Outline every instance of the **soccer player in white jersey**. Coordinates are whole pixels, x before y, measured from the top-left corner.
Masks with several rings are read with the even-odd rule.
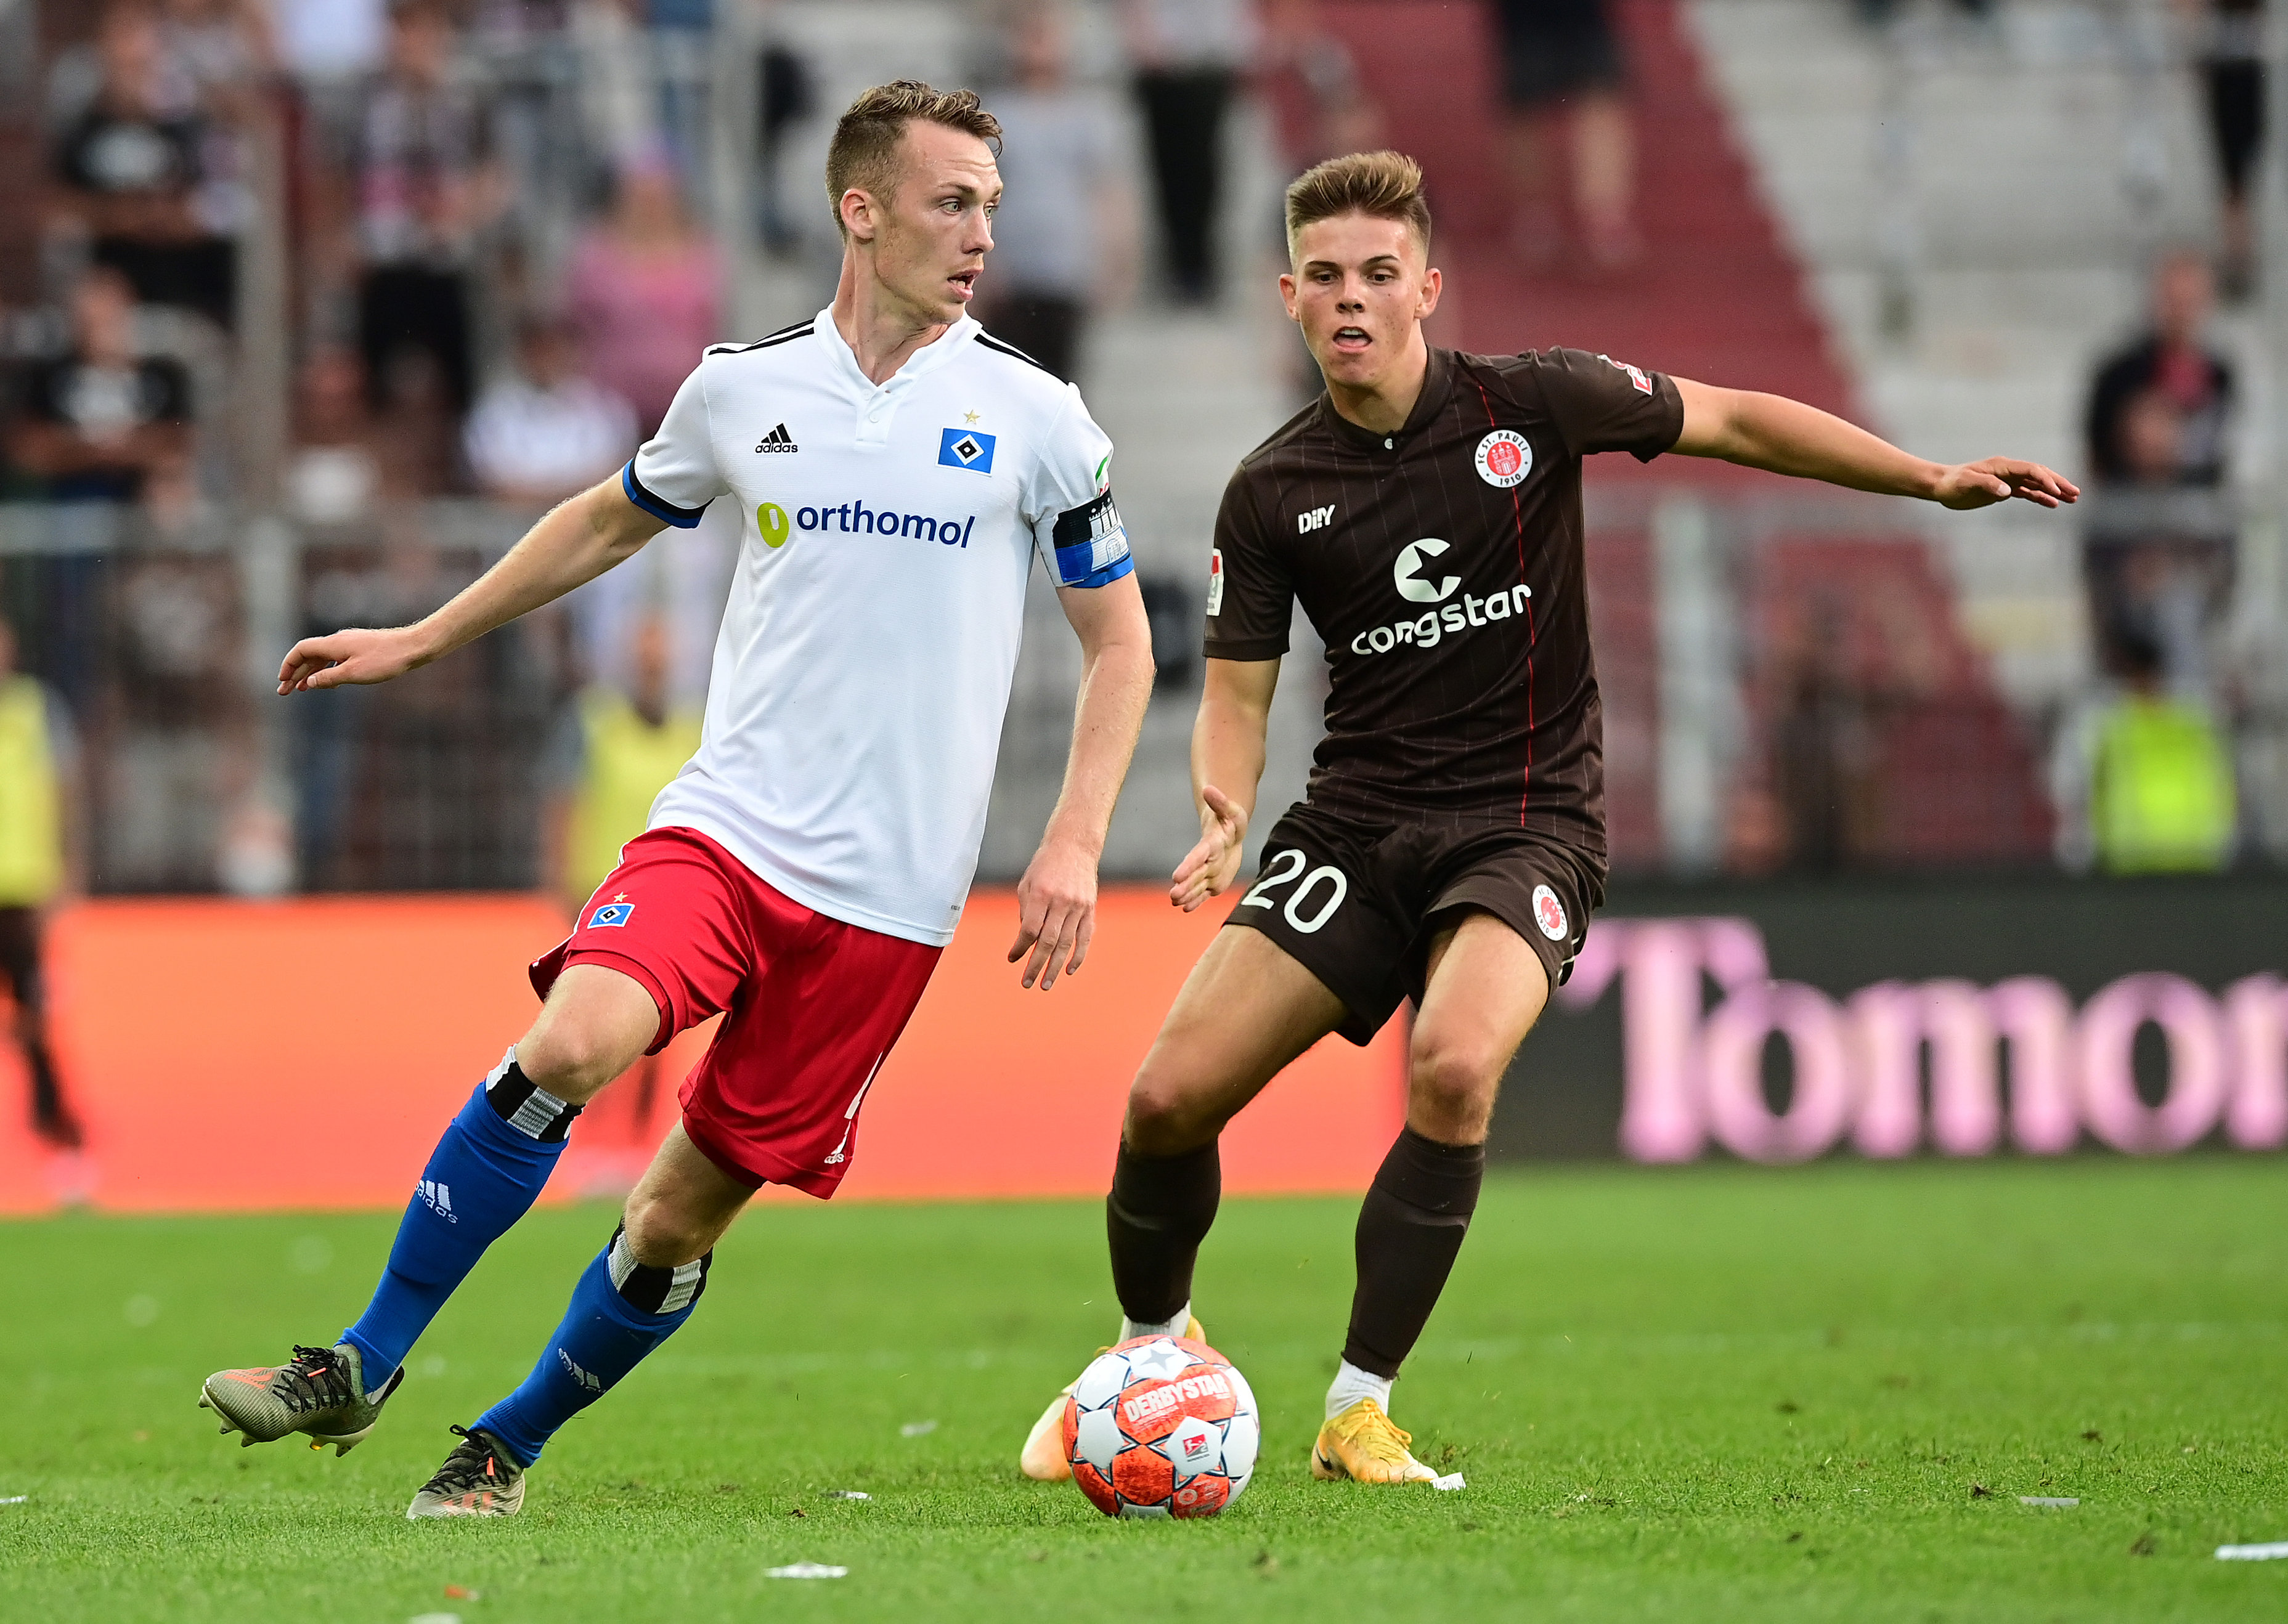
[[[965,312],[990,247],[998,126],[973,96],[905,81],[864,92],[840,120],[827,157],[827,186],[846,248],[832,306],[760,342],[711,348],[678,393],[658,433],[619,474],[553,511],[482,579],[419,624],[305,639],[283,661],[280,693],[386,680],[429,662],[592,578],[722,499],[745,517],[743,550],[717,646],[702,744],[562,943],[531,967],[542,1011],[460,1111],[423,1171],[369,1308],[331,1345],[298,1346],[284,1366],[217,1373],[201,1398],[250,1444],[299,1431],[345,1451],[369,1432],[414,1342],[484,1250],[537,1196],[583,1105],[639,1058],[715,1013],[724,1023],[681,1091],[682,1112],[524,1384],[475,1421],[408,1510],[410,1517],[512,1514],[545,1440],[679,1327],[704,1288],[713,1244],[767,1180],[830,1197],[855,1155],[860,1105],[954,931],[977,859],[1034,556],[1052,569],[1085,661],[1064,790],[1020,887],[1021,981],[1045,990],[1083,965],[1093,925],[1099,855],[1151,687],[1148,628],[1107,479],[1111,448],[1073,388],[985,334]]]

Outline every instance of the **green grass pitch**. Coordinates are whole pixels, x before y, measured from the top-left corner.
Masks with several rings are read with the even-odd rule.
[[[373,1439],[342,1461],[289,1443],[243,1451],[193,1404],[202,1374],[328,1336],[356,1311],[394,1223],[390,1216],[125,1220],[75,1216],[0,1226],[0,1597],[6,1620],[500,1620],[979,1618],[2138,1620],[2288,1618],[2288,1563],[2220,1563],[2217,1544],[2288,1539],[2288,1182],[2279,1161],[2202,1157],[2181,1161],[1507,1172],[1491,1180],[1462,1263],[1395,1402],[1424,1458],[1469,1477],[1460,1494],[1313,1484],[1304,1461],[1347,1311],[1351,1200],[1228,1201],[1197,1282],[1210,1336],[1249,1374],[1267,1413],[1265,1462],[1250,1492],[1219,1521],[1114,1525],[1069,1487],[1020,1481],[1013,1457],[1028,1422],[1114,1322],[1092,1204],[766,1208],[722,1247],[710,1295],[687,1330],[554,1443],[516,1521],[410,1525],[401,1509],[465,1421],[520,1378],[612,1216],[600,1207],[538,1213],[497,1247],[412,1357],[412,1374]],[[847,1565],[841,1580],[771,1580],[766,1569],[804,1560]],[[2030,1509],[2020,1495],[2077,1496],[2070,1509]]]

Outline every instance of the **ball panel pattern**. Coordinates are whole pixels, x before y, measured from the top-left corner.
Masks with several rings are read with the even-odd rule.
[[[1150,1448],[1124,1448],[1115,1462],[1111,1477],[1113,1487],[1122,1501],[1132,1505],[1156,1505],[1168,1500],[1175,1491],[1174,1469],[1169,1460]]]
[[[1112,1485],[1087,1461],[1076,1460],[1072,1463],[1074,1479],[1083,1493],[1099,1510],[1108,1516],[1118,1515],[1117,1500]]]
[[[1098,1357],[1084,1373],[1066,1406],[1061,1434],[1076,1479],[1091,1502],[1110,1516],[1199,1517],[1217,1515],[1243,1489],[1254,1469],[1259,1448],[1259,1424],[1251,1390],[1235,1367],[1206,1344],[1188,1338],[1149,1336],[1130,1340]]]

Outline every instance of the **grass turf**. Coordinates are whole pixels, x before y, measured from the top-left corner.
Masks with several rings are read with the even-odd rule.
[[[2279,1290],[2288,1266],[2288,1188],[2275,1161],[1511,1172],[1491,1180],[1463,1260],[1396,1402],[1423,1457],[1470,1477],[1458,1495],[1312,1484],[1303,1462],[1347,1309],[1352,1201],[1227,1202],[1197,1284],[1211,1337],[1248,1373],[1267,1412],[1265,1463],[1235,1509],[1210,1524],[1110,1524],[1069,1487],[1020,1481],[1013,1455],[1028,1423],[1112,1324],[1097,1208],[1080,1204],[758,1209],[725,1242],[703,1308],[678,1338],[552,1445],[518,1520],[411,1525],[401,1512],[463,1422],[520,1376],[611,1218],[599,1208],[537,1213],[497,1248],[412,1357],[410,1376],[373,1439],[342,1461],[287,1443],[243,1452],[193,1405],[201,1375],[328,1336],[355,1312],[394,1223],[385,1216],[127,1220],[78,1216],[0,1226],[0,1617],[15,1620],[541,1620],[1219,1615],[1259,1618],[2219,1619],[2288,1616],[2288,1565],[2217,1562],[2218,1543],[2288,1539],[2288,1352]],[[769,1580],[766,1568],[806,1560],[848,1565],[838,1582]],[[2072,1509],[2029,1509],[2019,1495],[2078,1496]]]

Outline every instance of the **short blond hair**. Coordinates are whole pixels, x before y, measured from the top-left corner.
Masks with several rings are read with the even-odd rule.
[[[1351,214],[1403,222],[1413,231],[1426,254],[1433,228],[1420,165],[1396,151],[1384,150],[1337,157],[1319,163],[1291,183],[1285,193],[1285,227],[1291,260],[1301,228],[1317,221]]]
[[[919,81],[902,80],[862,91],[838,119],[826,157],[825,182],[838,228],[846,235],[839,210],[840,199],[852,188],[865,190],[886,202],[895,188],[897,148],[908,123],[918,121],[935,123],[980,138],[998,155],[1002,128],[974,91],[940,91]]]

